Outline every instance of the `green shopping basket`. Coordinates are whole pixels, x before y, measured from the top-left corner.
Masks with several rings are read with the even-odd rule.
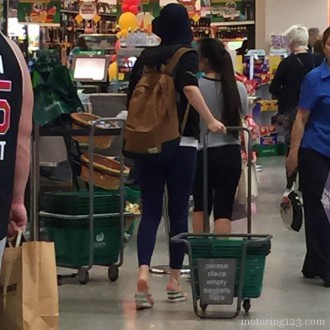
[[[271,235],[235,234],[222,235],[210,234],[180,234],[170,240],[175,243],[184,243],[187,248],[191,273],[191,280],[193,303],[195,314],[201,318],[235,318],[240,312],[243,300],[243,307],[247,313],[251,307],[250,298],[257,298],[261,295],[266,256],[270,253],[271,247]],[[201,276],[198,264],[200,260],[222,260],[226,261],[231,260],[236,260],[236,268],[234,271],[234,285],[233,296],[237,298],[237,307],[235,312],[219,312],[207,313],[207,307],[211,304],[217,304],[222,305],[222,302],[214,303],[205,303],[200,291],[201,285]]]

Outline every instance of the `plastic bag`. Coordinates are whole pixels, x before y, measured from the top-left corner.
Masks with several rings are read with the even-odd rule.
[[[50,123],[63,114],[70,114],[73,112],[82,111],[83,106],[78,96],[75,88],[72,82],[68,69],[63,66],[54,66],[49,72],[49,68],[43,72],[40,68],[32,72],[32,80],[34,91],[34,107],[33,116],[34,122],[40,126]]]

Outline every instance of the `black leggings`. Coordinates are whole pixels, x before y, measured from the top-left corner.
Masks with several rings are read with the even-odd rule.
[[[188,231],[188,211],[189,199],[192,188],[195,173],[197,148],[179,146],[179,140],[164,143],[161,154],[155,155],[141,155],[136,161],[136,165],[138,180],[141,189],[142,205],[142,215],[137,238],[139,266],[144,265],[150,265],[151,260],[154,249],[158,227],[160,223],[162,214],[163,199],[164,187],[167,186],[168,196],[168,212],[170,224],[170,237]],[[185,249],[184,244],[170,243],[170,267],[173,269],[181,269],[184,257]]]
[[[299,155],[299,170],[300,186],[303,198],[305,217],[306,243],[307,251],[302,272],[306,275],[317,275],[323,278],[330,278],[330,223],[321,200],[324,192],[330,169],[330,157],[326,157],[315,151],[310,149],[300,148]]]
[[[230,145],[218,147],[208,148],[208,214],[210,215],[214,208],[214,219],[218,219],[223,218],[228,219],[232,218],[233,207],[235,195],[241,174],[242,167],[241,154],[241,150],[239,145]],[[197,158],[197,168],[194,186],[194,194],[195,212],[203,211],[203,151],[199,151]]]

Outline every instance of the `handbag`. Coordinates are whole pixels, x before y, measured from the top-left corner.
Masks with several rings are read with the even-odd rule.
[[[299,232],[302,226],[303,222],[303,207],[299,196],[297,192],[295,179],[296,175],[289,177],[288,182],[287,188],[283,195],[282,200],[280,204],[280,211],[282,222],[284,223],[285,227],[289,229],[294,231]]]
[[[1,330],[57,330],[59,319],[58,295],[55,254],[54,244],[47,242],[25,242],[21,244],[21,234],[19,234],[14,247],[10,246],[5,249],[3,258],[2,271],[0,275],[0,326]]]

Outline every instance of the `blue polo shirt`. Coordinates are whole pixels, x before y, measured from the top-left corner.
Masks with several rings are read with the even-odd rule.
[[[301,147],[314,150],[325,156],[330,157],[330,68],[327,61],[324,61],[319,67],[307,74],[302,84],[299,106],[301,108],[310,111],[310,115],[305,129],[305,133],[302,140]]]

